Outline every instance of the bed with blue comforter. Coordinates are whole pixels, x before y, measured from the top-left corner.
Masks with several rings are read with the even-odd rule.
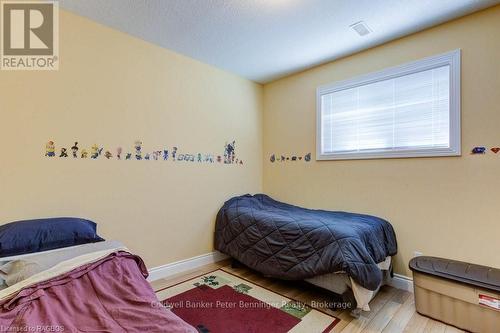
[[[215,248],[220,251],[236,259],[245,265],[266,275],[272,277],[290,280],[301,280],[328,273],[345,272],[360,285],[369,290],[376,290],[382,282],[382,273],[377,264],[384,261],[386,257],[395,255],[397,251],[397,243],[395,233],[390,223],[383,219],[374,216],[344,212],[306,209],[277,201],[264,194],[236,196],[226,202],[217,214],[215,237]]]

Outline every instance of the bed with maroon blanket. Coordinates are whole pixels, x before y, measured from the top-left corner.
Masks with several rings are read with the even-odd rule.
[[[196,330],[166,308],[160,306],[154,292],[146,279],[147,271],[143,261],[137,256],[127,252],[125,248],[112,248],[84,254],[60,262],[55,265],[34,274],[0,291],[0,332],[176,332],[196,332]],[[22,261],[18,266],[35,267],[28,264]]]

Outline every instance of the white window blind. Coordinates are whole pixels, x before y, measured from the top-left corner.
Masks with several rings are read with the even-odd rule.
[[[456,105],[452,105],[459,93],[453,90],[456,85],[456,64],[440,56],[440,62],[432,64],[426,58],[420,66],[418,62],[399,68],[377,73],[320,90],[318,96],[319,138],[318,159],[355,158],[393,157],[431,156],[456,155],[460,153],[459,138],[451,136],[459,134],[459,110]]]

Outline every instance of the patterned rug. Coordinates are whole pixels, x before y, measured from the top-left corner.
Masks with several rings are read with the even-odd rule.
[[[315,333],[330,332],[340,320],[330,315],[272,291],[221,269],[208,273],[155,292],[162,304],[172,309],[174,313],[203,333],[271,332],[275,333],[286,332],[302,332]]]

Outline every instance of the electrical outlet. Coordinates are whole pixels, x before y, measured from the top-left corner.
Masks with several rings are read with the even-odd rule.
[[[423,253],[418,251],[414,251],[414,257],[423,256]]]

